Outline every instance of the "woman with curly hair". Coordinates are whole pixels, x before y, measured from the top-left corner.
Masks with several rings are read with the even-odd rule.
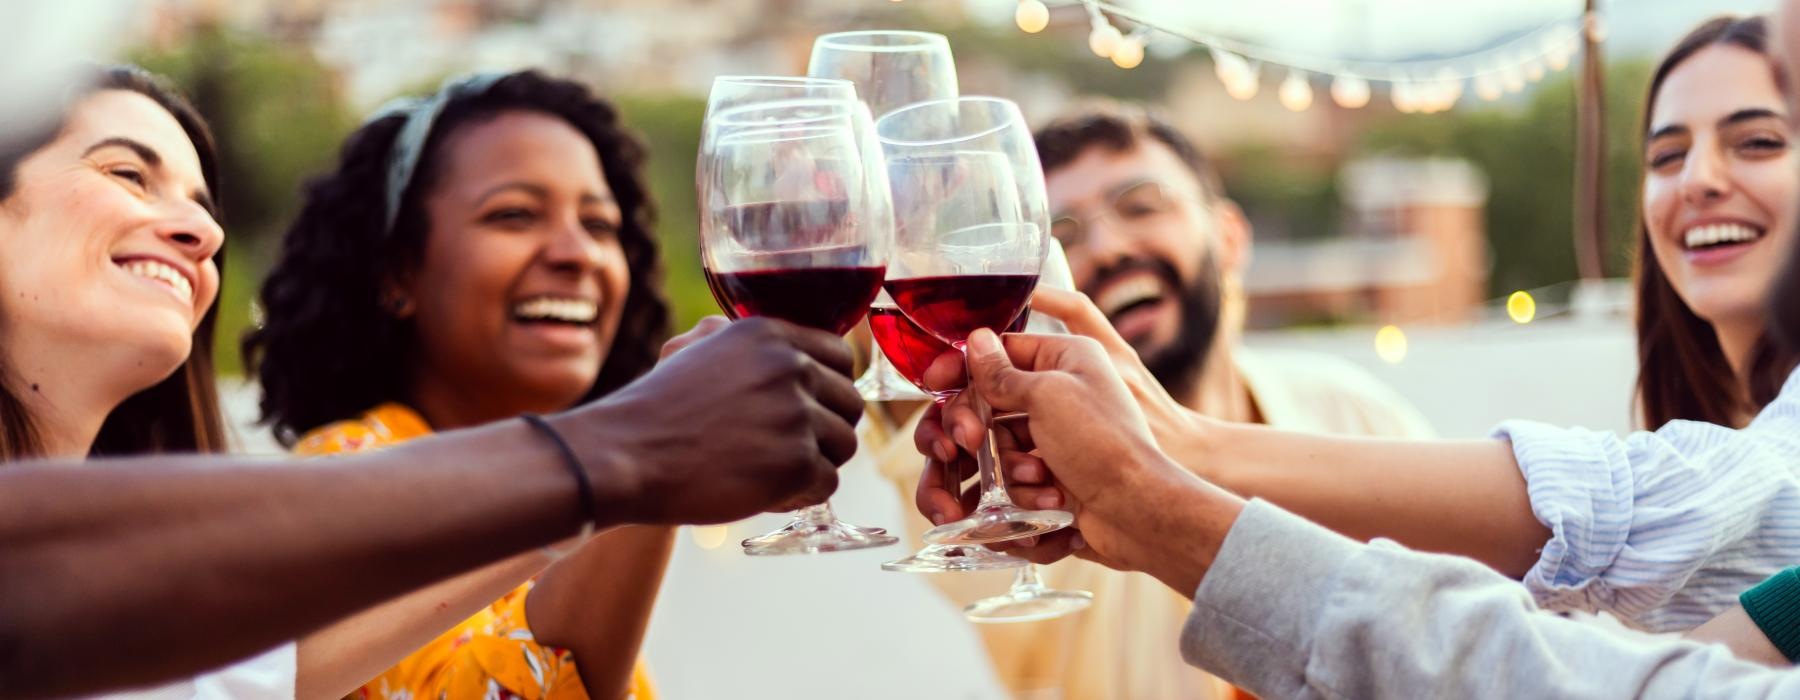
[[[348,139],[336,170],[313,181],[261,294],[264,322],[244,340],[245,357],[262,382],[262,412],[282,442],[304,455],[338,454],[381,447],[428,434],[538,412],[559,411],[603,395],[650,369],[666,334],[667,308],[658,291],[658,256],[652,235],[653,207],[641,176],[644,149],[621,125],[614,109],[579,84],[529,72],[474,77],[448,84],[435,97],[382,110]],[[300,646],[301,696],[416,697],[650,697],[647,677],[634,661],[673,541],[670,528],[626,528],[573,547],[568,557],[550,551],[517,557],[385,604],[313,635]],[[413,655],[384,672],[385,661],[411,650]]]

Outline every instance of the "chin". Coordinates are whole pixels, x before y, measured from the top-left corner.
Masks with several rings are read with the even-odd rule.
[[[522,394],[537,397],[542,411],[559,411],[573,406],[588,394],[598,377],[598,367],[543,367],[524,368],[515,375]]]

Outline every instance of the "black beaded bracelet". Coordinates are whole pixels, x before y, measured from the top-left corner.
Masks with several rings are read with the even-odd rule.
[[[564,463],[575,478],[579,489],[582,509],[585,520],[578,539],[585,540],[587,535],[591,534],[598,518],[598,511],[589,477],[574,451],[564,438],[542,416],[532,413],[525,413],[520,416],[527,424],[550,440],[555,446],[563,458]],[[548,547],[543,550],[553,558],[559,558],[567,554],[567,551],[558,551]]]

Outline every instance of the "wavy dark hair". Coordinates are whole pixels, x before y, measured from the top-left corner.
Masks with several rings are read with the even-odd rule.
[[[1754,346],[1746,378],[1741,382],[1722,352],[1713,327],[1682,301],[1650,250],[1649,233],[1640,213],[1635,267],[1637,348],[1639,363],[1637,398],[1644,429],[1656,429],[1671,420],[1694,420],[1729,426],[1767,405],[1778,394],[1784,380],[1800,360],[1800,352],[1779,347],[1765,331]],[[1706,21],[1680,40],[1659,64],[1651,79],[1643,120],[1643,133],[1649,134],[1651,111],[1666,77],[1695,53],[1712,46],[1735,46],[1768,57],[1766,18],[1722,16]],[[1785,85],[1772,58],[1770,64],[1778,85]]]
[[[193,335],[190,353],[186,361],[168,378],[128,398],[108,414],[89,452],[93,456],[147,454],[165,452],[220,452],[229,447],[214,379],[213,342],[218,306],[216,302],[205,314]],[[214,199],[214,217],[219,216],[220,187],[217,149],[209,127],[183,95],[158,77],[133,65],[92,66],[66,95],[58,111],[47,122],[16,137],[0,142],[0,202],[13,196],[19,164],[55,140],[66,126],[69,110],[80,100],[101,91],[124,90],[148,97],[175,118],[196,151],[206,186]],[[0,463],[43,456],[43,445],[37,426],[16,394],[5,367],[0,366]],[[222,274],[225,257],[223,247],[214,257]]]
[[[403,400],[409,389],[405,367],[415,342],[413,323],[393,317],[382,304],[384,286],[421,264],[429,225],[423,203],[442,171],[444,142],[458,127],[487,120],[507,111],[534,111],[560,118],[588,138],[600,156],[604,176],[623,214],[618,234],[631,275],[619,330],[585,402],[622,386],[653,367],[668,330],[668,307],[660,292],[659,256],[653,235],[654,203],[641,175],[647,149],[621,123],[615,108],[580,84],[525,70],[504,76],[482,91],[450,97],[428,133],[412,182],[405,188],[392,232],[383,238],[385,181],[393,144],[407,118],[403,113],[375,118],[351,135],[343,148],[337,169],[306,184],[303,208],[283,239],[280,255],[261,290],[262,324],[243,339],[244,363],[255,371],[262,385],[262,420],[273,425],[277,439],[288,445],[308,430],[356,415],[384,402]]]

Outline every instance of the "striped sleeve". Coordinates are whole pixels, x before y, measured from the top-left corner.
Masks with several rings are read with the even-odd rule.
[[[1622,438],[1607,432],[1560,428],[1524,421],[1503,423],[1494,434],[1509,441],[1527,482],[1534,513],[1552,534],[1524,582],[1542,607],[1563,610],[1607,611],[1650,631],[1688,630],[1735,604],[1738,594],[1800,559],[1800,425],[1794,392],[1785,391],[1748,429],[1735,430],[1704,423],[1675,421],[1654,432],[1638,432]]]

